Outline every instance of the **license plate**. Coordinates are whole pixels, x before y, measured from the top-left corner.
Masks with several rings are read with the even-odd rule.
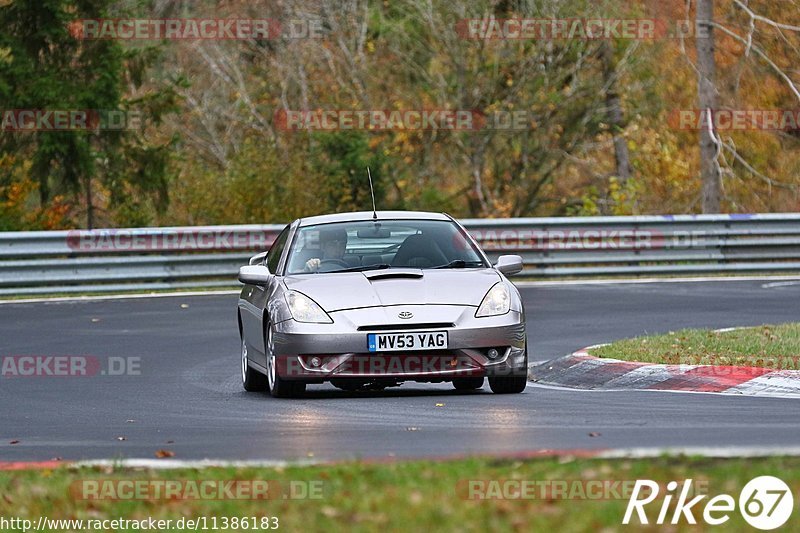
[[[373,352],[433,350],[444,349],[448,348],[448,335],[446,331],[440,332],[424,332],[402,333],[372,334],[368,334],[368,351]]]

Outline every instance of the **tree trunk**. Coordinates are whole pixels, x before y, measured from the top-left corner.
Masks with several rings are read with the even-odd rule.
[[[86,177],[86,193],[87,215],[87,229],[90,230],[95,229],[93,228],[94,222],[94,218],[92,198],[92,190],[91,183],[92,185],[91,177]]]
[[[700,140],[701,174],[702,182],[702,205],[703,213],[719,213],[721,208],[721,176],[717,158],[718,147],[714,140],[713,127],[713,116],[717,109],[716,68],[714,53],[713,12],[713,0],[698,0],[696,16],[697,28],[696,44],[697,49],[698,87],[698,97],[699,109],[705,119],[701,121]]]
[[[608,41],[604,41],[601,45],[601,53],[603,65],[604,85],[606,89],[606,101],[607,115],[613,138],[616,166],[616,175],[622,183],[629,179],[632,173],[629,153],[626,141],[622,134],[625,127],[624,116],[619,95],[617,91],[617,79],[616,64],[612,47]]]

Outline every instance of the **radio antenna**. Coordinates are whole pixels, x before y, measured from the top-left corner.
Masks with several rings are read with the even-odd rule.
[[[377,221],[377,214],[375,201],[373,184],[372,180],[371,173],[369,166],[367,167],[370,189],[373,207],[373,219]]]

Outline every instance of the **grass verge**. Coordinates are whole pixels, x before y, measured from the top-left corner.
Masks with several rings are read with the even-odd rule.
[[[583,459],[563,457],[522,460],[469,459],[441,462],[417,461],[382,464],[343,463],[334,465],[275,468],[213,468],[182,470],[55,469],[0,472],[0,518],[22,517],[36,522],[40,516],[56,519],[102,520],[111,519],[173,519],[170,530],[177,531],[174,520],[205,517],[208,528],[215,516],[220,530],[224,517],[278,517],[280,530],[291,531],[590,531],[623,529],[621,523],[635,479],[653,479],[661,485],[661,495],[645,508],[652,523],[658,515],[667,482],[693,479],[698,493],[709,494],[693,512],[700,526],[689,526],[684,519],[675,530],[700,531],[713,528],[703,527],[702,509],[709,498],[722,493],[731,494],[736,501],[748,480],[761,475],[776,475],[790,485],[796,501],[800,500],[800,457],[779,457],[736,459],[715,459],[691,457],[664,457],[653,459]],[[177,480],[185,486],[202,481],[268,481],[271,489],[280,485],[272,500],[212,499],[87,500],[82,498],[91,482],[98,482],[100,494],[122,494],[120,481],[145,481],[151,491],[157,482]],[[517,482],[536,487],[523,499],[468,499],[470,495],[520,494]],[[725,531],[752,531],[736,509],[725,526]],[[784,527],[795,530],[800,524],[800,517],[794,515]],[[318,498],[293,498],[311,492]],[[469,490],[470,479],[482,482]]]
[[[590,350],[590,354],[599,357],[663,364],[698,364],[764,367],[779,370],[800,370],[800,323],[790,323],[778,325],[767,325],[724,331],[716,331],[704,329],[686,329],[661,335],[645,336],[622,340]]]

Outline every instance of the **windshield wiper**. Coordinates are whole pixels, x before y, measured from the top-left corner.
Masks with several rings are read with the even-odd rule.
[[[465,261],[460,259],[458,260],[454,260],[447,264],[434,267],[430,267],[434,269],[459,268],[476,267],[484,266],[483,261]]]
[[[345,269],[330,271],[335,273],[344,272],[359,272],[371,270],[378,270],[391,268],[391,265],[383,263],[368,265],[353,267]]]

